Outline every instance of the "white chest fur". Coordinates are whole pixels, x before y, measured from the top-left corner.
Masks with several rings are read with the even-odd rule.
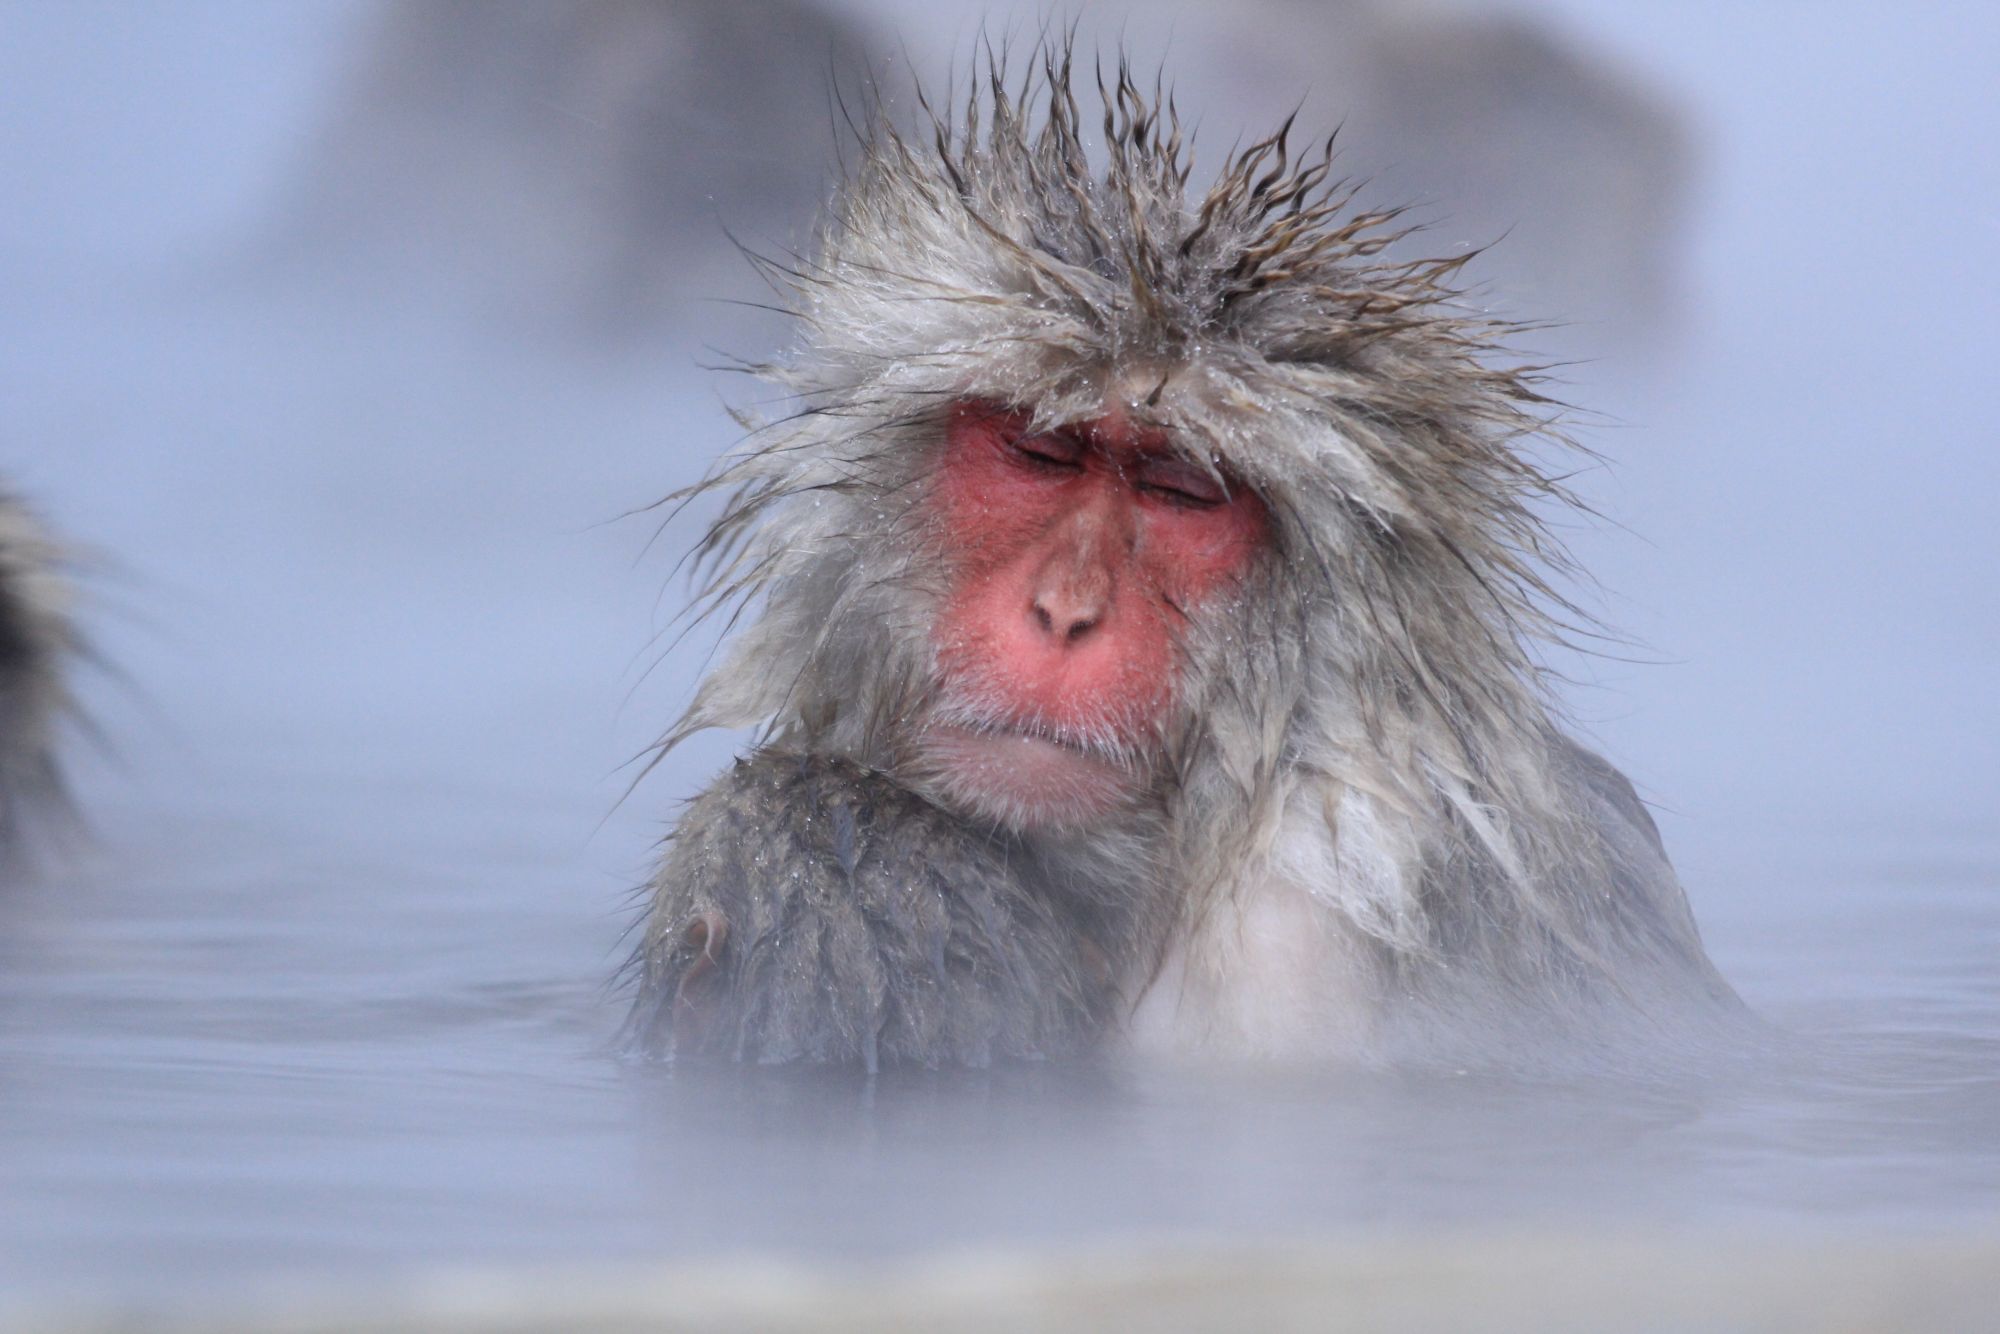
[[[1289,805],[1261,872],[1219,899],[1167,952],[1160,970],[1143,991],[1132,1016],[1129,1036],[1135,1049],[1152,1052],[1205,1052],[1270,1057],[1357,1056],[1373,1030],[1379,997],[1370,938],[1394,940],[1415,928],[1409,880],[1414,848],[1401,821],[1383,818],[1377,803],[1351,788],[1337,794],[1299,793]]]
[[[1373,990],[1351,933],[1309,891],[1287,880],[1273,878],[1242,898],[1218,907],[1201,925],[1171,947],[1158,974],[1145,990],[1133,1014],[1129,1036],[1135,1049],[1151,1052],[1207,1052],[1274,1057],[1333,1055],[1355,1053],[1366,1039],[1373,1010]]]

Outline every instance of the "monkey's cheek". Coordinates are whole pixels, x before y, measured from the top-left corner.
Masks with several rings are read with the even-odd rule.
[[[1024,833],[1087,826],[1135,803],[1144,789],[1138,773],[1096,755],[1028,734],[979,732],[945,725],[930,728],[919,746],[924,769],[948,804]]]

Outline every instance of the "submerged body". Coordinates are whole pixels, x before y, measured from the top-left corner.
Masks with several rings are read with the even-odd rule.
[[[1536,509],[1566,496],[1519,448],[1552,425],[1530,373],[1493,364],[1498,326],[1458,309],[1445,281],[1457,265],[1382,262],[1389,213],[1360,213],[1327,181],[1330,154],[1292,166],[1283,133],[1240,153],[1197,203],[1175,116],[1124,80],[1104,94],[1107,164],[1092,167],[1060,47],[1017,89],[999,73],[923,146],[876,126],[811,265],[791,274],[807,335],[793,359],[768,374],[807,403],[705,483],[733,494],[705,544],[713,607],[753,601],[759,613],[666,744],[702,727],[763,725],[776,748],[726,776],[687,811],[655,885],[634,1022],[650,1048],[776,1059],[953,1062],[1113,1045],[1255,1054],[1363,1054],[1476,1017],[1542,1025],[1600,1009],[1732,1011],[1734,999],[1708,963],[1651,821],[1621,775],[1562,734],[1530,651],[1552,629],[1544,568],[1561,558]],[[827,847],[816,811],[875,811],[872,833]],[[733,839],[757,845],[755,863],[716,853]],[[811,781],[772,786],[787,762]]]

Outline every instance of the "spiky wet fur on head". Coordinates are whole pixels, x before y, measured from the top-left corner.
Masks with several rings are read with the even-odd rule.
[[[938,597],[920,505],[950,407],[969,398],[1031,413],[1037,428],[1096,417],[1112,403],[1259,493],[1271,512],[1272,549],[1240,599],[1203,617],[1188,642],[1180,726],[1162,741],[1166,767],[1157,822],[1137,831],[1174,913],[1197,919],[1252,876],[1294,874],[1390,959],[1425,959],[1447,946],[1458,911],[1511,922],[1540,943],[1517,963],[1527,986],[1594,962],[1606,949],[1600,900],[1612,851],[1572,777],[1575,749],[1554,724],[1531,647],[1553,630],[1545,572],[1563,562],[1536,509],[1569,497],[1521,451],[1529,438],[1549,439],[1553,412],[1532,371],[1497,360],[1510,326],[1465,309],[1451,283],[1467,256],[1413,263],[1384,257],[1406,232],[1395,211],[1356,208],[1354,188],[1332,178],[1332,142],[1297,160],[1286,128],[1232,155],[1205,194],[1189,194],[1192,156],[1171,97],[1142,93],[1126,69],[1099,83],[1100,141],[1090,149],[1067,42],[1040,48],[1020,79],[989,54],[970,91],[913,136],[873,113],[810,259],[763,267],[791,300],[802,332],[788,360],[756,369],[802,406],[761,427],[695,491],[725,491],[728,503],[702,544],[708,606],[753,617],[666,743],[704,727],[762,725],[787,744],[897,769],[901,721],[917,715],[935,691],[927,632]],[[1475,906],[1456,881],[1481,884]]]

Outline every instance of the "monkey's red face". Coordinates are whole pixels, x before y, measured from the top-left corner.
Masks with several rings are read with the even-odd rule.
[[[1026,415],[966,402],[952,412],[930,506],[944,559],[945,604],[933,631],[942,700],[919,739],[924,758],[953,799],[1010,826],[1025,829],[1084,824],[1133,800],[1151,781],[1151,758],[1182,686],[1181,638],[1200,613],[1243,579],[1267,541],[1266,509],[1252,492],[1172,451],[1164,437],[1115,414],[1040,434],[1029,433]]]

